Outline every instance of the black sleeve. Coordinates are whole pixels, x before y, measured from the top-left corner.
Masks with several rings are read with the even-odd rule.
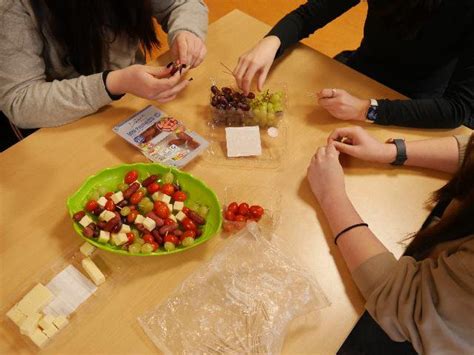
[[[288,47],[294,44],[302,39],[307,37],[313,33],[318,29],[324,26],[360,2],[360,0],[311,0],[309,1],[287,15],[277,23],[267,35],[268,36],[274,35],[280,39],[281,45],[276,56],[280,56]]]
[[[442,98],[411,100],[378,100],[379,104],[378,113],[376,123],[384,125],[391,125],[426,128],[454,128],[459,126],[470,119],[474,120],[474,31],[465,43],[463,51],[459,59],[452,77]]]

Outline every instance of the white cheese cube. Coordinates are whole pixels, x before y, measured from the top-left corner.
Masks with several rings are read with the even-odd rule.
[[[87,215],[85,215],[79,222],[84,228],[88,226],[89,224],[93,223],[93,220]]]
[[[181,222],[187,217],[185,213],[181,211],[179,211],[176,215],[176,219],[180,221]]]
[[[160,200],[165,203],[168,204],[169,204],[171,200],[171,196],[164,194],[162,195]]]
[[[42,329],[45,329],[49,327],[54,326],[53,324],[54,318],[53,316],[48,314],[42,317],[38,324]]]
[[[104,275],[96,265],[95,265],[91,259],[87,257],[82,260],[82,265],[84,269],[95,284],[98,286],[104,282],[105,282],[105,277]]]
[[[128,243],[128,238],[126,234],[124,233],[112,233],[111,238],[112,238],[112,242],[117,246],[118,246],[125,244],[127,241]]]
[[[172,204],[168,204],[167,206],[170,212],[170,214],[173,210],[173,205]]]
[[[80,251],[83,255],[88,256],[92,255],[92,254],[96,249],[93,245],[87,242],[80,247]]]
[[[16,305],[14,307],[10,309],[7,313],[7,317],[11,320],[19,327],[20,327],[22,323],[27,317],[27,316],[20,311]]]
[[[54,325],[59,329],[61,329],[65,327],[69,322],[67,318],[63,315],[56,317],[53,322]]]
[[[184,202],[179,201],[175,201],[173,206],[173,210],[177,211],[181,211],[182,210],[184,206]]]
[[[42,316],[40,313],[34,313],[30,315],[21,323],[20,330],[21,334],[29,336],[33,334],[34,331],[38,328],[38,324]]]
[[[29,337],[35,345],[39,347],[40,348],[44,347],[45,345],[49,340],[48,336],[42,332],[39,328],[36,328]]]
[[[158,191],[154,193],[151,196],[153,200],[153,201],[157,201],[160,200],[160,199],[162,195],[162,193]]]
[[[131,231],[131,230],[130,226],[126,224],[122,224],[122,226],[119,232],[122,233],[130,233]]]
[[[105,210],[99,215],[99,219],[104,221],[107,222],[111,220],[111,219],[115,217],[115,213],[112,212],[107,210]]]
[[[175,216],[176,215],[170,214],[168,218],[174,221],[175,222],[177,222],[177,220]]]
[[[111,200],[116,204],[117,204],[124,200],[123,193],[122,191],[118,191],[111,196]]]
[[[48,338],[52,338],[58,331],[58,328],[57,328],[53,325],[51,325],[51,326],[44,329],[43,328],[43,332]]]
[[[26,295],[23,298],[17,305],[18,310],[27,316],[34,314],[45,307],[54,297],[50,290],[44,286],[40,282]]]
[[[156,226],[156,222],[152,219],[148,217],[146,217],[143,222],[143,226],[149,231],[151,232]]]
[[[138,214],[134,222],[136,224],[143,224],[143,223],[145,219],[146,218],[142,215]]]
[[[101,243],[107,243],[110,239],[110,233],[106,231],[101,230],[99,234],[98,241]]]
[[[106,202],[107,204],[107,199],[103,196],[101,197],[97,200],[98,204],[102,207],[105,207]]]

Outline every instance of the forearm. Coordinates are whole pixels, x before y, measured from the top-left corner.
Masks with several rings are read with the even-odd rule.
[[[404,165],[426,168],[452,173],[456,172],[459,166],[459,149],[455,137],[444,137],[441,138],[407,142],[406,144],[407,152],[407,160]]]
[[[363,263],[372,257],[387,251],[383,244],[377,238],[367,227],[357,227],[341,235],[337,241],[337,245],[348,267],[351,272]],[[322,208],[332,231],[333,237],[346,228],[355,224],[363,223],[362,219],[357,212],[345,192],[346,191],[330,194],[328,198],[320,202]]]

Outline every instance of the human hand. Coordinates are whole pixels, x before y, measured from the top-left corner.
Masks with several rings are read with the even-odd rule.
[[[171,47],[171,54],[173,59],[181,64],[185,64],[190,67],[194,68],[200,65],[204,59],[207,52],[206,46],[203,40],[199,37],[193,33],[188,31],[179,31],[174,38]]]
[[[370,104],[370,99],[364,100],[352,95],[341,89],[323,89],[317,94],[319,105],[326,109],[332,116],[342,120],[354,120],[365,121]]]
[[[394,144],[386,143],[381,143],[362,128],[357,126],[340,128],[333,131],[328,138],[327,143],[335,146],[338,151],[362,160],[381,163],[390,163],[395,160],[397,152]]]
[[[132,65],[128,67],[110,72],[106,81],[106,86],[111,94],[118,95],[128,93],[150,100],[154,100],[160,103],[164,103],[172,100],[189,84],[189,80],[183,80],[179,71],[169,78],[172,68],[161,67],[157,67],[142,65]]]
[[[269,36],[264,38],[253,48],[239,57],[238,63],[233,72],[235,78],[238,86],[242,89],[245,95],[249,94],[251,84],[255,76],[257,76],[257,86],[258,90],[262,90],[263,86],[276,54],[281,44],[280,39],[275,36]]]
[[[345,190],[344,175],[342,167],[339,161],[339,153],[336,149],[333,144],[329,144],[325,147],[320,147],[313,157],[307,170],[307,176],[312,192],[322,206],[328,200],[336,198],[338,196],[345,195]]]

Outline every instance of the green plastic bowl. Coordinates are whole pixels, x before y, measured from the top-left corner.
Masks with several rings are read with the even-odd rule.
[[[73,222],[73,228],[82,238],[99,249],[105,250],[116,254],[138,256],[149,256],[166,255],[181,252],[205,242],[211,238],[220,230],[222,222],[222,214],[220,204],[215,193],[204,183],[190,174],[184,172],[177,169],[164,166],[154,163],[138,163],[134,164],[124,164],[116,167],[104,169],[95,175],[89,177],[77,191],[67,199],[68,214],[72,217],[74,213],[84,209],[85,204],[89,200],[88,196],[96,187],[103,186],[110,191],[117,191],[118,184],[123,182],[124,177],[127,172],[131,170],[137,170],[139,174],[139,180],[142,181],[147,177],[153,174],[163,175],[165,173],[171,171],[182,188],[188,195],[185,205],[192,201],[207,206],[209,210],[203,230],[202,235],[196,239],[195,243],[187,247],[179,246],[172,251],[166,251],[161,247],[154,252],[147,254],[137,253],[133,253],[123,250],[119,247],[100,243],[96,240],[85,237],[82,233],[82,228],[77,222]]]

